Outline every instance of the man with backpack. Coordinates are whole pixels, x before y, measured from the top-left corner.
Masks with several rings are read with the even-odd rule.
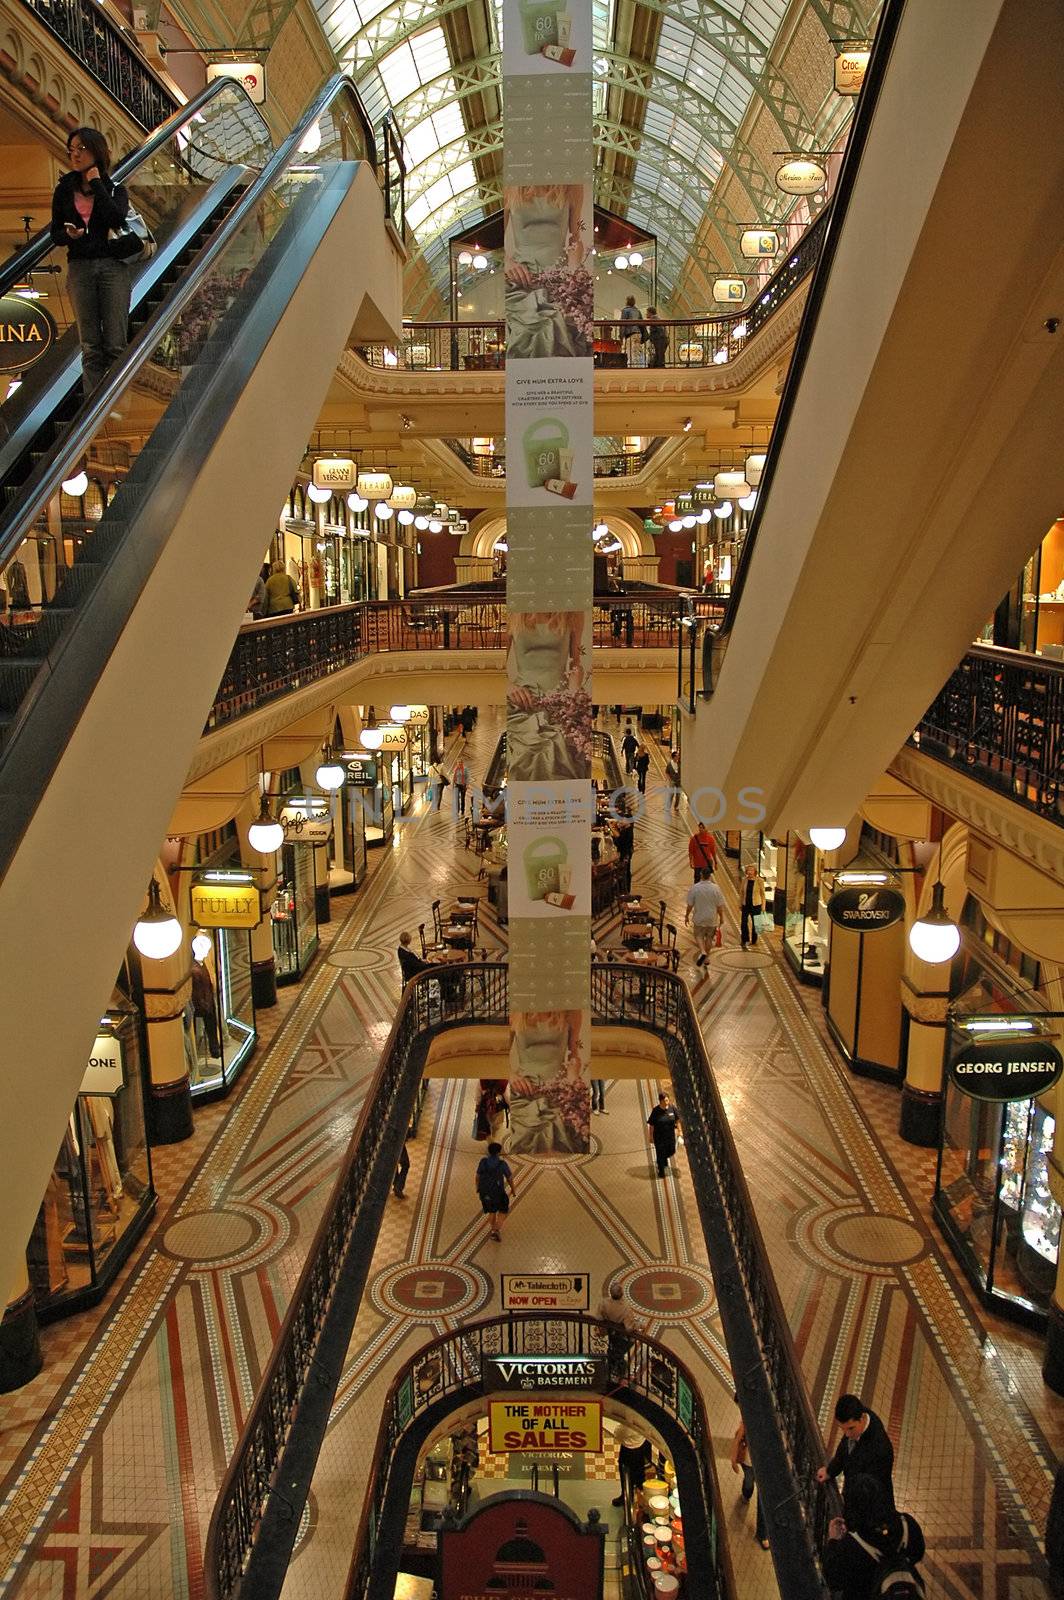
[[[846,1517],[832,1518],[822,1556],[823,1573],[828,1587],[842,1596],[842,1600],[921,1600],[925,1593],[924,1581],[917,1568],[925,1553],[925,1538],[916,1519],[905,1513],[899,1513],[886,1503],[881,1484],[874,1478],[860,1473],[847,1476]]]

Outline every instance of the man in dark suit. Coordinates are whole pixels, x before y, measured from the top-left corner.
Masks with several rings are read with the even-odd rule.
[[[868,1475],[880,1484],[890,1508],[894,1508],[893,1481],[894,1448],[881,1420],[855,1395],[843,1394],[835,1406],[835,1418],[841,1427],[843,1436],[828,1465],[817,1470],[817,1479],[820,1483],[844,1473],[847,1480],[854,1475]]]

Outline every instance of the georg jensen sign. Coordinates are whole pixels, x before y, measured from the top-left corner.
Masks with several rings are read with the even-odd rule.
[[[1024,1100],[1042,1094],[1056,1083],[1064,1072],[1064,1059],[1052,1042],[1036,1037],[1014,1037],[1009,1039],[981,1040],[962,1047],[949,1064],[948,1077],[955,1087],[970,1097],[984,1101],[1005,1102]]]
[[[853,886],[839,889],[830,897],[827,908],[831,920],[841,927],[862,932],[888,927],[901,920],[905,913],[905,899],[900,891],[885,886],[871,887]]]

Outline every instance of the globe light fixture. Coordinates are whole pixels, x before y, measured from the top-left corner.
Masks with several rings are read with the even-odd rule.
[[[683,528],[688,529],[693,529],[697,524],[697,516],[693,514],[687,514],[681,519]]]
[[[960,931],[949,915],[944,904],[944,886],[939,879],[932,887],[932,902],[930,907],[912,926],[909,933],[909,945],[914,954],[921,960],[931,964],[940,964],[951,960],[956,954],[960,946]]]
[[[62,492],[76,499],[84,494],[88,486],[88,477],[85,470],[81,470],[70,478],[61,483]]]
[[[407,704],[400,704],[396,705],[392,705],[389,712],[390,720],[394,723],[405,724],[409,721],[411,713],[411,707]]]
[[[460,266],[471,266],[473,260],[473,256],[471,252],[467,250],[463,250],[458,254],[457,261]]]
[[[443,525],[442,521],[438,518],[431,518],[428,523],[428,531],[434,533],[438,533],[442,531]]]
[[[595,525],[594,532],[594,536],[598,538],[605,537],[609,532],[608,524],[600,522]]]
[[[391,519],[393,515],[393,510],[385,501],[381,501],[374,507],[374,516],[380,521],[385,522]]]
[[[839,827],[815,827],[809,829],[809,840],[817,848],[825,852],[833,851],[838,848],[844,843],[846,836],[846,829]]]
[[[384,739],[384,730],[377,727],[368,727],[361,730],[359,734],[359,742],[363,748],[372,751],[377,751],[382,747]]]
[[[756,491],[752,490],[750,494],[739,499],[737,503],[740,508],[746,512],[750,512],[754,509],[757,499]]]
[[[733,508],[730,502],[725,501],[713,507],[713,514],[719,519],[724,520],[731,516]]]
[[[398,511],[397,516],[398,523],[404,526],[408,526],[413,524],[415,520],[414,513],[410,510],[405,508]]]
[[[668,526],[669,531],[674,533],[682,531],[683,527],[682,519],[674,518],[669,521]]]
[[[197,930],[192,938],[191,947],[194,959],[201,962],[210,954],[212,947],[212,941],[210,936],[201,930]]]
[[[617,271],[623,271],[627,269],[629,265],[629,257],[624,254],[620,254],[615,257],[614,266]]]
[[[284,842],[284,828],[274,817],[270,808],[268,793],[263,793],[261,800],[259,817],[248,828],[247,841],[251,849],[263,855],[274,854]]]
[[[318,765],[315,775],[319,787],[327,792],[336,791],[343,787],[346,775],[343,765],[336,760],[331,744],[328,740],[324,746],[322,762]]]
[[[414,517],[414,525],[417,530],[422,531],[426,531],[429,527],[429,518],[420,514]]]
[[[473,269],[479,272],[487,269],[488,263],[486,257],[479,253],[472,256],[472,265]]]
[[[697,523],[703,525],[709,523],[712,517],[712,512],[709,508],[705,508],[697,514],[696,519]]]
[[[348,506],[353,512],[358,513],[364,512],[368,508],[369,502],[367,499],[357,492],[352,492],[347,497],[347,502]]]
[[[715,353],[713,357],[713,363],[719,365],[727,363],[729,359],[729,352],[725,347],[721,347]]]
[[[630,267],[637,268],[643,265],[644,258],[642,254],[638,252],[630,252],[628,259]]]
[[[319,504],[327,503],[332,497],[332,490],[312,484],[307,485],[307,493],[312,502]]]
[[[133,932],[133,942],[140,954],[149,959],[162,960],[174,954],[182,943],[182,930],[179,922],[172,912],[163,908],[158,880],[153,876],[149,886],[147,907],[135,925]]]

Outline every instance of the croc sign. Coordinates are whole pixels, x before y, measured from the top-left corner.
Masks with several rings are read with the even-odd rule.
[[[962,1047],[949,1064],[948,1075],[952,1084],[969,1097],[985,1101],[1008,1102],[1025,1100],[1042,1094],[1054,1085],[1064,1073],[1064,1059],[1054,1045],[1043,1038],[1028,1036],[1007,1039],[980,1039]]]

